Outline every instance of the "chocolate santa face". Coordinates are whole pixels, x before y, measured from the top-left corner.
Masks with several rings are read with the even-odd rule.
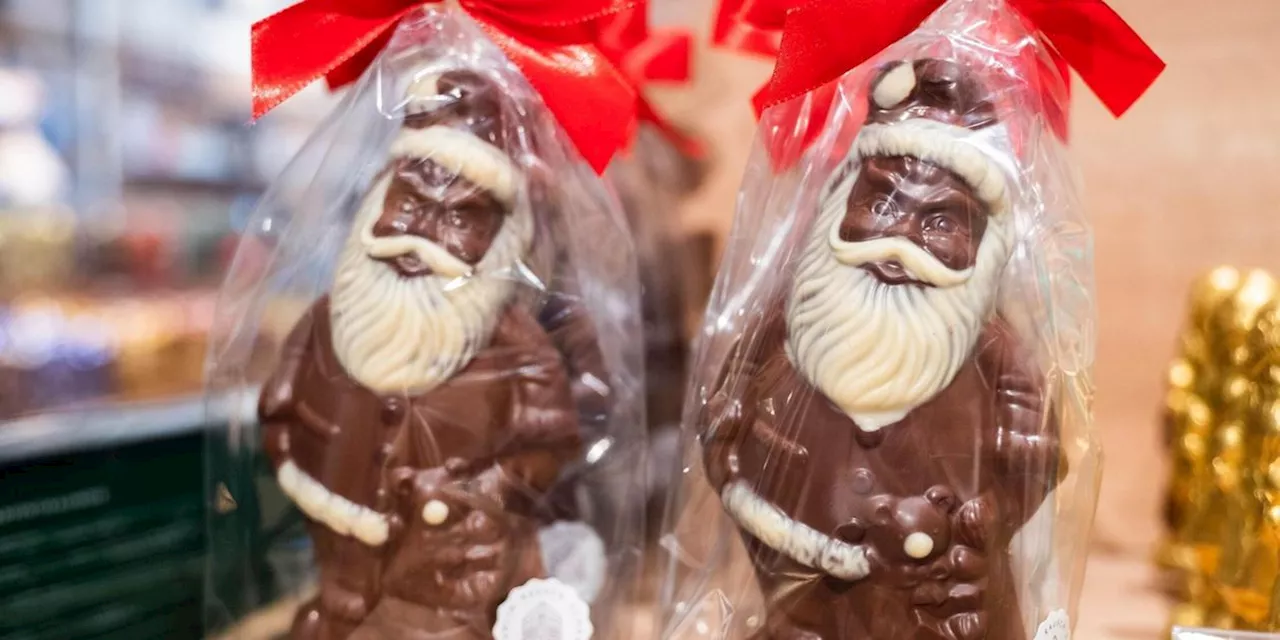
[[[502,228],[506,214],[504,205],[488,191],[430,160],[402,160],[394,167],[381,214],[372,226],[372,235],[377,238],[413,237],[435,244],[463,263],[473,267],[483,259]],[[435,270],[414,252],[379,258],[405,277],[432,275]]]
[[[464,368],[487,343],[517,284],[509,273],[524,260],[534,237],[534,214],[521,196],[526,184],[523,168],[503,149],[450,117],[428,110],[415,126],[404,126],[391,142],[387,167],[375,181],[357,212],[330,291],[334,352],[344,369],[361,385],[379,393],[422,393],[437,386]],[[439,106],[429,95],[414,95],[412,104]],[[432,90],[444,81],[432,80]]]
[[[409,91],[405,126],[390,145],[390,162],[359,211],[354,231],[368,258],[378,261],[402,278],[438,277],[451,280],[508,268],[522,256],[530,240],[532,224],[527,210],[516,205],[525,182],[523,169],[501,144],[500,97],[489,81],[473,73],[453,72],[438,76],[426,76],[415,81]]]
[[[946,389],[974,349],[995,304],[1000,278],[1014,244],[1007,180],[1000,163],[975,137],[996,138],[997,129],[987,124],[976,130],[963,126],[980,93],[975,80],[917,81],[915,69],[933,72],[948,66],[924,61],[900,64],[883,75],[871,91],[871,114],[844,163],[822,189],[817,218],[798,260],[788,307],[789,354],[804,377],[866,432],[889,426]],[[950,98],[963,101],[948,111],[938,97],[944,83]]]
[[[962,272],[974,266],[980,243],[986,230],[990,208],[976,198],[971,189],[955,174],[934,164],[911,157],[872,157],[865,162],[849,196],[847,211],[839,226],[838,237],[845,242],[856,243],[885,238],[902,238],[918,248],[922,255],[912,256],[911,262],[919,262],[932,258],[953,272]],[[861,266],[886,284],[911,284],[929,286],[934,284],[916,279],[899,258],[867,262]]]

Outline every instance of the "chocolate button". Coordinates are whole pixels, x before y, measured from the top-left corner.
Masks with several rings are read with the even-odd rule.
[[[852,483],[852,487],[857,494],[865,495],[869,494],[874,487],[874,477],[870,470],[866,469],[859,469],[854,472]]]
[[[385,462],[393,452],[393,447],[390,443],[386,443],[379,448],[376,455],[376,460],[380,463]]]
[[[389,397],[384,400],[384,404],[381,413],[381,418],[384,423],[389,426],[394,426],[400,424],[405,415],[405,406],[403,400],[398,397]]]
[[[907,536],[904,542],[904,552],[910,557],[919,560],[925,559],[931,555],[935,547],[935,541],[928,535],[922,532],[914,532]]]
[[[432,499],[425,504],[423,510],[422,515],[424,522],[431,526],[438,526],[444,523],[448,519],[450,512],[448,505],[441,501],[436,499]]]

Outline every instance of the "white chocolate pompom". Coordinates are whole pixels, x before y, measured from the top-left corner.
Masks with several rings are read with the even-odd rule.
[[[872,97],[876,106],[882,109],[890,109],[902,103],[909,96],[916,86],[916,79],[912,62],[904,61],[883,76],[873,89]]]
[[[449,515],[449,507],[442,501],[433,499],[427,502],[423,508],[422,515],[424,522],[432,526],[437,526],[444,523],[447,519]]]
[[[920,532],[916,532],[907,536],[904,542],[904,551],[910,557],[918,560],[926,558],[932,553],[935,545],[934,540],[927,534]]]

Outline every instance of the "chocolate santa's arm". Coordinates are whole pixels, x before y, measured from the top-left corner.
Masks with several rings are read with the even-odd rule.
[[[310,349],[314,314],[320,302],[310,308],[295,325],[286,339],[275,370],[263,386],[258,402],[258,416],[263,432],[263,446],[273,466],[277,467],[287,459],[289,450],[288,427],[296,417],[293,412],[295,404],[295,383],[301,363]]]
[[[574,401],[586,436],[603,435],[590,433],[593,428],[606,426],[613,407],[613,393],[610,376],[606,367],[595,325],[584,304],[573,296],[562,294],[548,296],[536,319],[564,356]],[[537,212],[566,212],[568,205],[563,197],[559,177],[546,163],[535,163],[528,168],[528,195],[532,209]],[[574,279],[558,270],[567,269],[572,262],[566,247],[548,247],[551,260],[557,270],[553,278],[570,282]],[[555,230],[546,230],[552,237],[565,233],[563,226],[568,224],[564,216],[547,214],[545,218]]]
[[[1005,512],[1012,525],[1019,527],[1027,521],[1057,484],[1064,471],[1057,414],[1048,398],[1045,381],[1029,360],[1030,356],[1011,326],[997,317],[985,330],[979,357],[984,373],[994,382],[997,423],[993,449],[995,463],[1002,478],[1000,490],[1006,497],[1008,506]]]
[[[785,321],[780,315],[762,327],[748,328],[742,332],[726,358],[708,399],[696,418],[696,428],[702,448],[704,466],[710,483],[718,492],[737,476],[737,447],[756,419],[753,399],[749,397],[752,379],[756,376],[762,364],[759,358],[785,337]]]
[[[515,354],[511,369],[517,373],[515,398],[512,409],[508,441],[497,448],[497,464],[510,487],[534,497],[544,494],[559,477],[563,467],[577,459],[581,453],[582,439],[579,429],[577,408],[570,390],[568,371],[559,351],[541,325],[525,310],[514,306],[505,315],[495,332],[494,342]]]
[[[560,476],[563,468],[579,458],[581,445],[577,419],[561,354],[531,314],[515,306],[505,310],[494,332],[490,348],[506,354],[502,375],[511,376],[514,389],[506,424],[486,455],[474,458],[449,458],[439,467],[425,468],[410,438],[400,438],[388,465],[390,483],[398,489],[403,517],[412,520],[425,502],[438,500],[451,509],[464,504],[468,507],[532,515]]]
[[[544,307],[539,318],[539,322],[554,344],[564,356],[571,390],[576,406],[585,420],[593,424],[605,424],[612,407],[612,390],[595,326],[583,305],[575,301],[561,297],[553,297]]]

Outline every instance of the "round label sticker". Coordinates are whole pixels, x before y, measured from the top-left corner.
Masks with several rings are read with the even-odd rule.
[[[578,595],[573,588],[555,579],[534,579],[512,590],[498,609],[493,633],[495,640],[589,640],[593,633],[589,607]]]
[[[539,533],[539,540],[543,562],[549,576],[573,588],[583,601],[593,603],[605,583],[607,562],[604,543],[594,529],[584,523],[560,521],[544,528]]]
[[[1063,610],[1056,610],[1051,613],[1038,627],[1034,640],[1070,640],[1070,622],[1068,614]]]

